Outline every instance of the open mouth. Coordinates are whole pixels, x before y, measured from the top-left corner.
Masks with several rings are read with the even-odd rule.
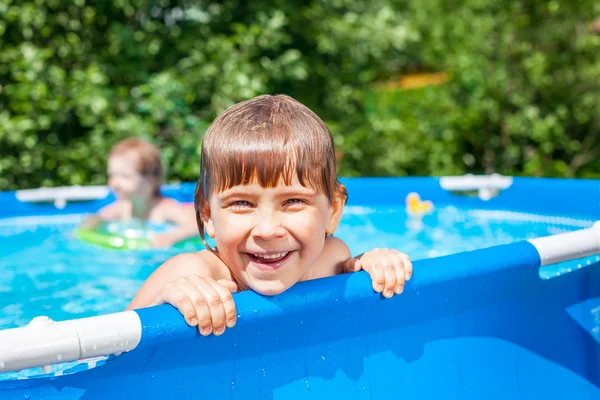
[[[265,254],[247,253],[251,261],[261,267],[272,268],[277,268],[285,263],[292,253],[291,250],[287,252],[281,252],[277,253]]]

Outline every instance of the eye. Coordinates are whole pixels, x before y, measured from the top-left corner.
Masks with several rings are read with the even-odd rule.
[[[248,201],[244,200],[239,200],[231,203],[230,203],[229,207],[235,209],[242,209],[251,207],[251,205]]]
[[[296,198],[291,198],[293,199],[289,199],[284,202],[284,206],[301,206],[305,204],[307,202],[303,200]]]

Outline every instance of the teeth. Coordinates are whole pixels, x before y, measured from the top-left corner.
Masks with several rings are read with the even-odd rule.
[[[288,252],[281,252],[283,253],[269,254],[270,255],[265,254],[261,255],[259,254],[255,254],[253,255],[257,258],[266,259],[274,259],[281,258],[287,255]]]

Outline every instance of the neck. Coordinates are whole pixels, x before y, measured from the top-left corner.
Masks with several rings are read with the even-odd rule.
[[[138,218],[146,221],[149,217],[151,210],[162,200],[162,196],[152,196],[145,198],[135,198],[131,199],[131,208],[132,218]]]

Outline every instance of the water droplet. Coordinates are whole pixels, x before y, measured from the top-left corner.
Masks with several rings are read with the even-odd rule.
[[[325,357],[323,356],[321,356],[322,360],[325,360]]]
[[[260,331],[258,331],[257,330],[256,335],[260,335]]]
[[[24,400],[29,400],[30,399],[30,395],[26,394],[24,396]]]
[[[230,389],[233,390],[235,389],[235,383],[233,380],[231,383]]]
[[[588,264],[586,265],[591,265],[591,261],[589,260],[588,259],[586,263]]]
[[[306,385],[306,387],[309,391],[310,389],[310,385],[308,381],[308,380],[305,381]]]
[[[262,369],[262,372],[263,376],[266,376],[266,372],[265,369]]]
[[[62,361],[63,357],[63,356],[62,354],[58,354],[57,356],[57,360],[60,361]]]
[[[235,343],[234,341],[232,344],[232,347],[236,347],[237,345],[236,341]]]
[[[579,264],[577,266],[578,269],[582,268],[582,266],[583,265]]]
[[[302,325],[303,323],[302,319],[301,321],[300,319],[299,324]]]
[[[306,295],[305,295],[303,295],[303,299],[305,299],[306,301],[307,297]]]

